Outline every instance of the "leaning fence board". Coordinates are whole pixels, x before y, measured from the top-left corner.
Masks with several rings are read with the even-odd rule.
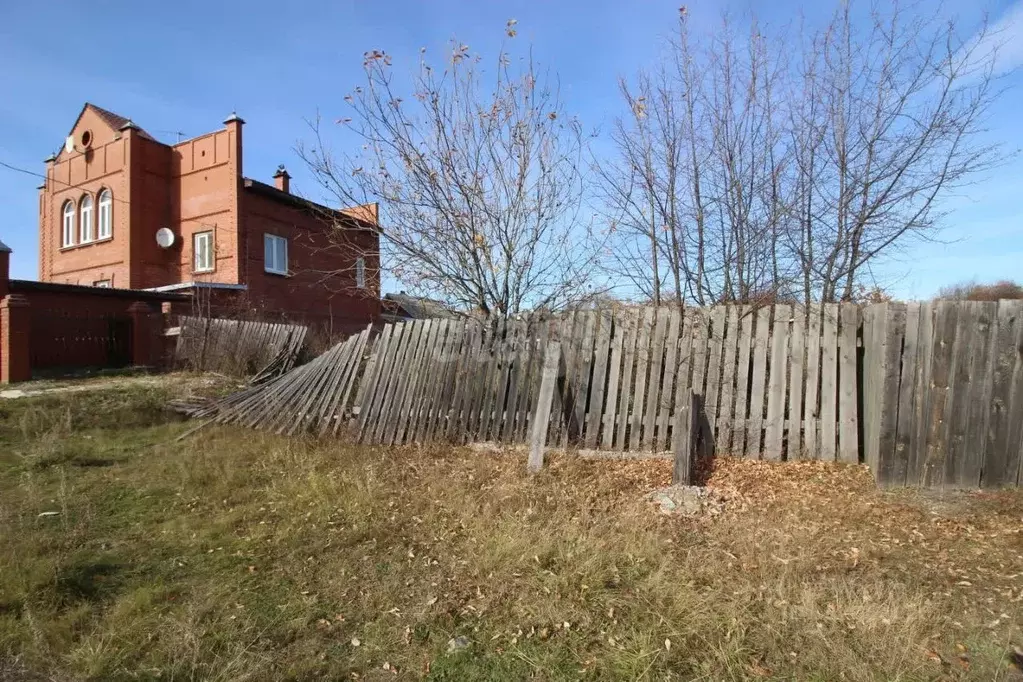
[[[928,413],[925,417],[928,431],[927,440],[927,455],[922,474],[922,483],[928,487],[943,486],[948,435],[947,426],[947,411],[950,407],[953,349],[958,309],[946,301],[940,301],[935,304],[934,332],[930,374],[931,382]]]
[[[875,413],[873,419],[875,432],[874,436],[877,440],[877,475],[879,479],[898,486],[906,479],[902,461],[896,455],[896,445],[898,437],[898,398],[900,378],[900,359],[903,349],[906,327],[906,311],[904,305],[888,303],[881,306],[877,313],[877,327],[879,338],[874,338],[877,354],[875,362],[877,396],[873,401]]]
[[[377,345],[378,349],[378,358],[374,376],[363,379],[370,382],[369,387],[365,394],[365,403],[360,409],[360,440],[364,442],[372,442],[372,436],[386,393],[386,389],[390,376],[394,369],[394,358],[399,347],[401,338],[405,334],[406,324],[387,325]]]
[[[573,423],[574,429],[570,436],[572,442],[578,442],[583,436],[587,420],[587,408],[589,397],[593,364],[594,342],[598,317],[596,312],[591,311],[584,314],[583,336],[577,352],[576,365],[576,376],[573,384],[574,388],[574,416]]]
[[[668,431],[670,426],[669,417],[672,407],[677,369],[677,361],[679,337],[681,322],[681,313],[679,309],[673,307],[670,312],[665,340],[665,357],[663,369],[663,384],[661,401],[657,424],[657,441],[654,446],[654,450],[660,451],[669,447]]]
[[[674,459],[672,481],[673,485],[689,485],[693,483],[693,473],[697,448],[697,441],[700,430],[700,422],[699,418],[700,400],[698,395],[689,390],[684,400],[680,402],[676,411],[673,433],[673,447]]]
[[[793,310],[789,340],[789,360],[790,365],[789,376],[788,425],[787,458],[789,461],[802,458],[802,433],[803,419],[802,414],[804,381],[805,311],[801,306],[795,306]]]
[[[822,315],[822,329],[821,348],[822,352],[820,402],[820,458],[827,461],[834,461],[837,456],[837,428],[838,410],[837,402],[838,380],[838,304],[824,304]]]
[[[506,374],[507,390],[507,399],[503,417],[495,428],[495,439],[504,442],[511,441],[517,423],[520,379],[523,375],[522,363],[524,359],[522,348],[526,343],[525,333],[526,335],[525,325],[522,321],[517,320],[510,324],[512,328],[510,334],[512,341],[506,352],[506,362],[509,368]]]
[[[460,369],[463,365],[468,346],[471,342],[471,330],[474,326],[465,322],[461,322],[455,325],[455,340],[444,360],[444,372],[443,379],[444,385],[441,402],[437,407],[430,433],[430,440],[436,440],[448,437],[450,433],[450,427],[457,414]]]
[[[716,447],[719,452],[728,453],[732,451],[732,432],[735,409],[736,381],[736,358],[738,343],[739,307],[735,305],[728,305],[724,331],[724,347],[723,351],[720,405],[717,415],[717,426]]]
[[[807,305],[807,321],[806,388],[804,401],[805,422],[803,428],[803,456],[808,459],[820,459],[819,419],[820,415],[821,339],[822,309],[819,304]]]
[[[546,441],[554,394],[556,390],[561,366],[561,346],[559,341],[552,341],[546,346],[541,381],[531,438],[529,455],[527,467],[530,472],[537,472],[542,468],[544,457],[544,448]]]
[[[849,463],[856,463],[859,457],[857,399],[858,382],[857,363],[857,333],[859,321],[858,306],[849,303],[840,305],[840,323],[838,393],[838,417],[839,421],[838,438],[838,460]]]
[[[470,322],[467,326],[466,335],[455,378],[455,386],[445,433],[446,438],[455,442],[462,442],[468,429],[469,404],[471,389],[475,380],[475,364],[484,331],[482,326],[478,323]]]
[[[913,421],[916,410],[919,363],[918,354],[920,346],[921,308],[919,303],[911,303],[906,306],[905,315],[905,331],[902,343],[901,371],[898,389],[898,398],[895,441],[894,445],[892,477],[894,485],[903,485],[909,482],[911,457],[916,445],[916,432]],[[879,405],[879,401],[868,401],[875,405]],[[865,400],[865,409],[871,409],[867,405]]]
[[[422,342],[424,334],[428,329],[429,320],[417,320],[411,324],[411,331],[408,343],[403,345],[402,351],[397,358],[394,376],[390,387],[385,405],[375,436],[375,442],[386,445],[391,445],[404,401],[408,384],[411,379],[411,372],[414,360]]]
[[[604,396],[613,321],[613,316],[606,312],[600,314],[598,318],[598,325],[595,340],[595,354],[593,367],[592,386],[588,410],[588,418],[586,428],[585,446],[591,450],[597,447],[601,429],[601,419],[604,412]]]
[[[691,390],[702,398],[705,394],[705,386],[707,370],[708,332],[709,319],[706,310],[695,310],[693,317],[692,374],[690,385]]]
[[[791,310],[788,305],[774,305],[773,331],[771,340],[769,378],[767,391],[766,424],[763,452],[763,459],[781,460],[784,437],[784,416],[786,393],[788,338]]]
[[[767,362],[767,352],[772,308],[764,306],[758,309],[756,315],[756,325],[753,352],[753,372],[750,393],[750,403],[745,453],[745,457],[759,459],[761,455],[762,431],[764,419],[764,408]]]
[[[640,324],[636,349],[636,370],[635,389],[633,395],[633,406],[630,424],[629,443],[630,450],[635,451],[640,450],[640,441],[646,396],[646,390],[651,338],[655,309],[651,307],[644,308]]]
[[[753,324],[755,311],[750,305],[742,305],[739,312],[739,319],[740,327],[738,341],[736,375],[736,393],[732,432],[732,443],[730,453],[735,456],[742,457],[745,451],[749,393],[750,362],[751,358]]]
[[[971,375],[971,357],[981,352],[977,345],[977,319],[980,302],[966,301],[959,308],[952,354],[952,383],[954,387],[947,412],[948,429],[947,452],[945,459],[944,481],[946,485],[960,486],[963,466],[968,455],[966,440],[969,401],[971,397],[974,379]]]
[[[626,448],[630,413],[632,409],[633,384],[632,380],[635,361],[637,340],[640,323],[638,312],[632,311],[626,321],[626,329],[622,354],[622,376],[619,389],[618,420],[618,428],[614,437],[614,450],[620,451]]]
[[[661,408],[660,393],[663,368],[664,346],[668,320],[670,316],[670,310],[666,308],[659,308],[655,310],[656,321],[652,338],[649,365],[650,370],[648,379],[643,422],[643,431],[641,435],[641,450],[647,450],[656,449],[654,437],[658,414]]]
[[[714,432],[718,410],[718,398],[720,393],[721,371],[721,361],[723,350],[725,316],[726,310],[724,306],[715,306],[712,310],[709,317],[708,350],[708,367],[707,371],[705,399],[700,403],[707,421],[705,426],[710,431],[703,435],[707,444],[714,443]]]
[[[442,319],[435,321],[433,337],[426,347],[420,366],[419,386],[412,395],[410,413],[404,441],[409,442],[422,442],[422,433],[423,423],[429,420],[429,414],[432,407],[436,402],[435,394],[440,385],[439,377],[440,369],[438,359],[443,353],[447,338],[450,320]]]
[[[357,381],[359,368],[368,340],[372,324],[361,333],[345,375],[344,382],[339,388],[340,398],[336,398],[327,412],[321,428],[321,434],[325,433],[326,429],[332,424],[328,419],[333,420],[333,433],[338,433],[343,420],[350,396]]]
[[[982,482],[985,487],[1014,486],[1016,482],[1018,463],[1009,453],[1020,430],[1021,399],[1023,395],[1023,326],[1023,301],[1001,300],[998,305],[992,368],[992,387],[989,408],[990,417]]]
[[[612,333],[611,353],[603,421],[603,434],[601,445],[604,449],[613,449],[615,441],[615,430],[619,396],[619,385],[622,369],[623,343],[629,318],[628,313],[620,313],[615,316]]]
[[[990,399],[993,388],[993,365],[994,327],[997,317],[997,302],[980,302],[977,308],[977,314],[975,322],[974,341],[970,350],[971,393],[967,401],[967,427],[964,435],[965,457],[959,472],[958,484],[962,487],[975,488],[980,486],[989,425]]]

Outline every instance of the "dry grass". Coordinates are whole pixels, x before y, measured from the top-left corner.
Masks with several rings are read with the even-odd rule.
[[[510,679],[779,679],[824,680],[1021,679],[1008,660],[1023,618],[1023,495],[1017,492],[939,497],[877,491],[861,468],[720,461],[708,480],[730,500],[723,515],[689,520],[658,515],[641,498],[671,475],[667,461],[588,461],[562,454],[534,480],[525,477],[523,456],[444,448],[384,449],[279,437],[231,429],[211,429],[180,444],[172,438],[187,427],[158,409],[167,392],[150,388],[0,401],[0,679]],[[448,654],[449,639],[467,637],[468,648]]]

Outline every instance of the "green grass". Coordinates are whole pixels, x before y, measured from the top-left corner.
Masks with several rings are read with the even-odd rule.
[[[0,679],[119,680],[436,679],[767,679],[832,680],[1012,679],[1006,653],[1019,642],[1023,594],[1023,498],[1017,493],[953,498],[938,514],[930,497],[875,492],[859,468],[723,465],[716,479],[733,497],[721,518],[692,520],[660,517],[641,498],[669,475],[666,462],[594,462],[561,455],[535,479],[525,476],[523,457],[440,447],[387,449],[280,437],[238,429],[210,428],[176,442],[190,426],[162,408],[171,390],[158,385],[0,401]],[[468,648],[448,653],[449,639],[467,637]]]

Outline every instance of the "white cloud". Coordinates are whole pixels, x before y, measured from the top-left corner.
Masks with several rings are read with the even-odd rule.
[[[1001,74],[1008,72],[1023,65],[1023,0],[1016,2],[1005,11],[997,20],[990,24],[982,38],[977,36],[969,42],[976,45],[975,57],[982,62],[996,53],[995,72]]]

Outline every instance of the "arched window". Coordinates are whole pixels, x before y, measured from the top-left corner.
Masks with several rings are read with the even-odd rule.
[[[99,194],[98,207],[98,239],[105,239],[112,237],[112,195],[110,189],[105,189]]]
[[[91,196],[87,194],[81,199],[80,206],[80,240],[83,244],[93,241],[94,236],[93,225],[93,201]]]
[[[62,235],[62,246],[65,247],[73,246],[75,242],[75,207],[73,202],[69,200],[64,203],[63,210]]]

